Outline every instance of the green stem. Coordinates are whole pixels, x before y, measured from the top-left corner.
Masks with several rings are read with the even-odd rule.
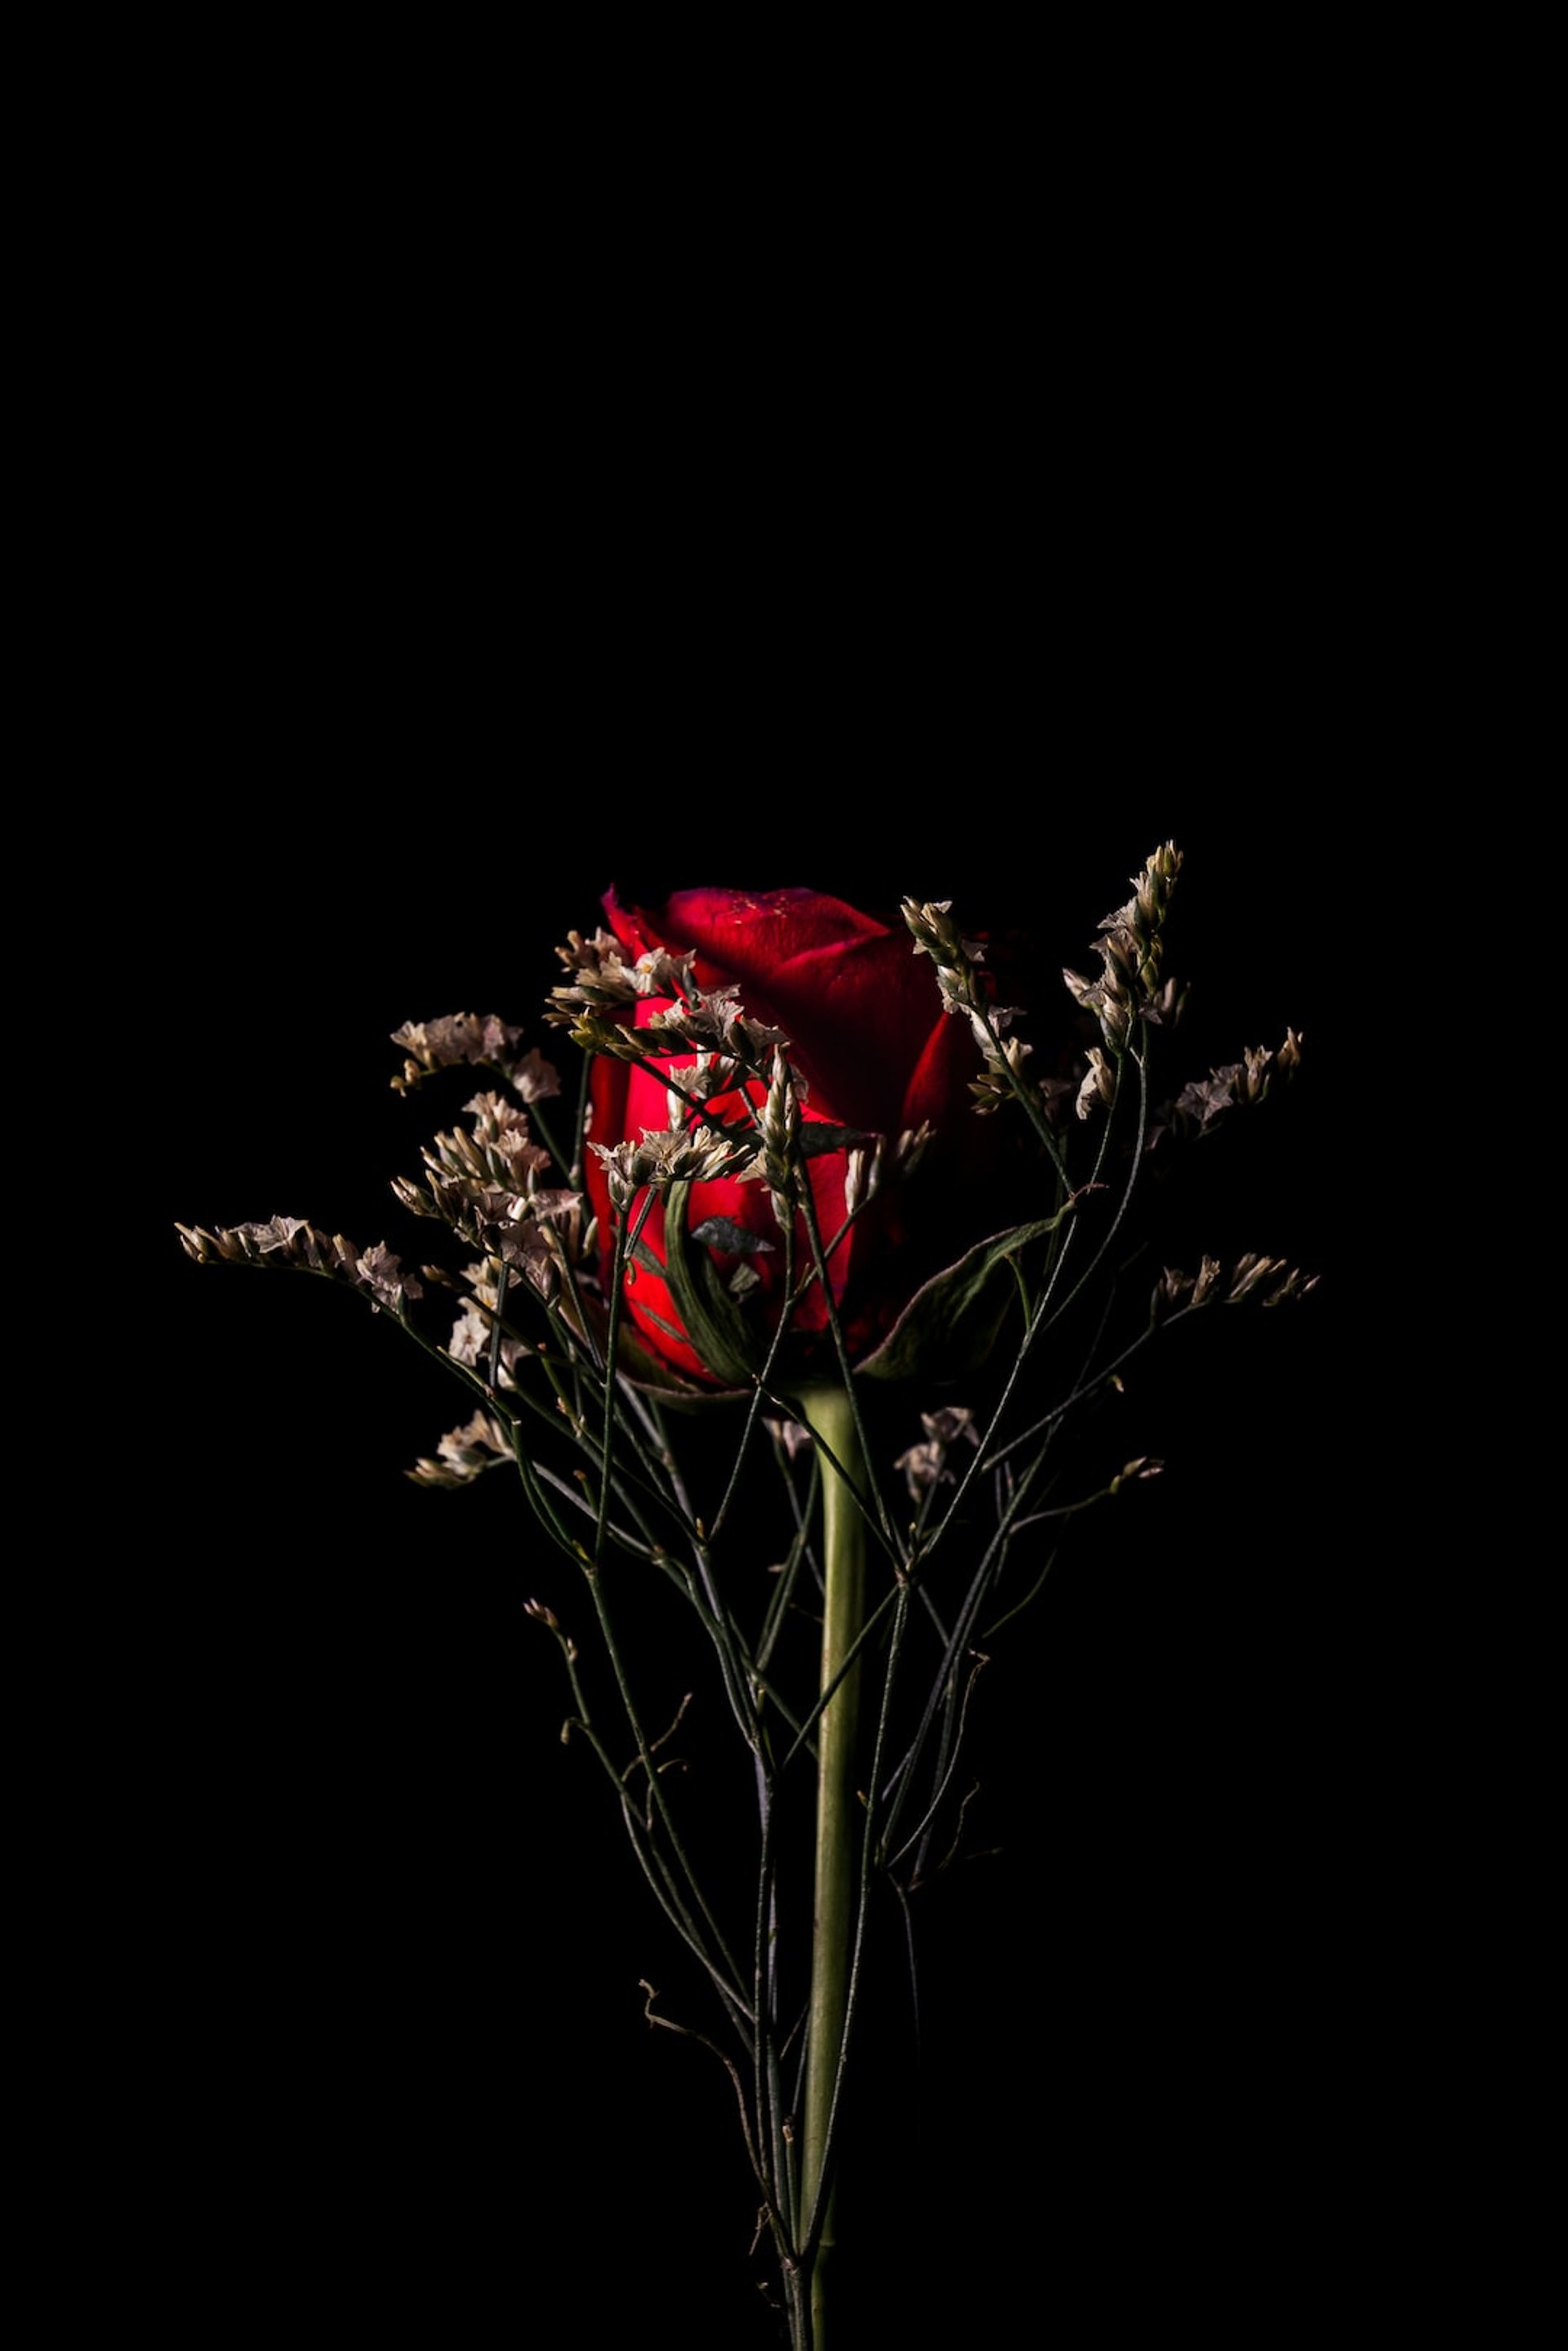
[[[823,1462],[825,1601],[820,1687],[834,1690],[820,1717],[814,1943],[806,2065],[805,2119],[801,2167],[799,2241],[810,2262],[814,2234],[818,2247],[812,2266],[813,2351],[829,2351],[834,2232],[829,2163],[846,2044],[857,1886],[855,1765],[861,1666],[844,1667],[859,1636],[864,1614],[865,1521],[849,1479],[861,1483],[865,1476],[852,1401],[844,1388],[810,1389],[802,1398],[808,1424],[843,1468]]]

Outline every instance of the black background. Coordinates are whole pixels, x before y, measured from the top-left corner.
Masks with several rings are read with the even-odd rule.
[[[877,750],[861,700],[858,753],[739,717],[741,688],[684,744],[655,723],[535,757],[463,712],[464,649],[441,632],[438,673],[397,701],[389,653],[358,638],[365,693],[260,695],[254,648],[208,683],[214,709],[257,692],[251,722],[213,742],[241,778],[192,792],[121,930],[136,1134],[136,1342],[124,1353],[127,1524],[87,1648],[98,1713],[88,1762],[108,2176],[129,2266],[192,2323],[242,2278],[246,2306],[477,2324],[487,2312],[574,2318],[637,2339],[670,2306],[699,2344],[773,2340],[747,2252],[754,2209],[727,2085],[710,2057],[642,2022],[641,1977],[693,2023],[711,2022],[634,1869],[595,1766],[558,1735],[567,1697],[554,1646],[522,1613],[535,1591],[580,1625],[584,1611],[502,1477],[457,1497],[417,1491],[401,1474],[468,1407],[394,1329],[325,1283],[189,1264],[171,1228],[290,1213],[415,1256],[431,1248],[386,1188],[457,1098],[390,1092],[400,1022],[468,1008],[533,1027],[566,928],[591,925],[607,883],[803,882],[857,900],[952,894],[966,917],[1033,923],[1045,969],[1090,962],[1095,925],[1160,838],[1183,846],[1179,969],[1193,980],[1193,1067],[1300,1028],[1307,1046],[1299,1082],[1200,1167],[1213,1247],[1287,1253],[1324,1276],[1303,1310],[1202,1324],[1132,1386],[1127,1448],[1166,1458],[1166,1476],[1093,1518],[987,1673],[975,1740],[977,1858],[938,1887],[924,1928],[925,2056],[917,2074],[893,1971],[873,2030],[857,2228],[880,2314],[999,2331],[1019,2298],[1106,2296],[1113,2311],[1223,2274],[1239,2314],[1261,2274],[1299,2265],[1310,2298],[1318,2231],[1361,2227],[1359,2185],[1325,2194],[1309,2149],[1355,2105],[1363,2155],[1383,2127],[1376,2049],[1395,2026],[1380,1952],[1399,1768],[1379,1728],[1394,1594],[1359,1493],[1377,1362],[1365,1270],[1366,1198],[1344,1113],[1362,1044],[1354,937],[1378,871],[1324,784],[1315,728],[1220,747],[1228,784],[1128,785],[1158,746],[995,744],[950,705],[934,738],[906,715]],[[323,722],[341,736],[355,780],[303,788],[291,773],[297,745]]]
[[[465,1008],[532,1020],[562,931],[588,924],[612,875],[954,896],[975,922],[1023,914],[1072,963],[1157,841],[1178,839],[1195,1062],[1303,1030],[1302,1079],[1206,1176],[1211,1246],[1289,1252],[1324,1276],[1303,1311],[1189,1331],[1128,1393],[1129,1426],[1168,1472],[1096,1518],[988,1671],[974,1730],[978,1858],[932,1898],[919,2094],[898,2014],[879,2034],[857,2224],[884,2327],[985,2345],[1088,2312],[1095,2338],[1184,2321],[1245,2342],[1368,2303],[1362,2258],[1404,2312],[1410,2243],[1442,2290],[1453,2204],[1401,2235],[1390,2199],[1479,2161],[1444,2123],[1466,1905],[1446,1841],[1480,1818],[1480,1698],[1515,1676],[1480,1633],[1475,1576],[1435,1591],[1417,1493],[1450,1494],[1410,1334],[1450,1312],[1449,1250],[1489,1282],[1510,1207],[1470,1122],[1512,1116],[1511,999],[1468,1067],[1453,1034],[1493,925],[1465,901],[1477,841],[1532,848],[1507,755],[1540,626],[1515,626],[1503,557],[1517,384],[1490,240],[1387,136],[1312,98],[1305,140],[1271,103],[1217,140],[1181,105],[1147,152],[1125,73],[1087,89],[1090,144],[1027,181],[992,108],[974,183],[920,108],[898,180],[828,174],[813,218],[785,167],[748,204],[681,154],[632,181],[600,72],[550,86],[568,152],[515,158],[514,77],[409,88],[360,42],[347,73],[258,44],[202,107],[160,65],[66,141],[30,250],[48,292],[24,375],[41,389],[20,462],[39,519],[22,569],[35,735],[8,903],[26,948],[13,1058],[30,1087],[13,1225],[42,1290],[36,1404],[14,1438],[31,1698],[18,1808],[41,1859],[29,1923],[49,1980],[22,2026],[47,2091],[26,2168],[60,2241],[48,2283],[200,2344],[266,2329],[770,2344],[746,2252],[753,2207],[723,2080],[703,2053],[642,2022],[639,1977],[697,2013],[587,1757],[556,1736],[566,1699],[553,1646],[521,1613],[550,1573],[504,1480],[431,1496],[402,1475],[464,1405],[396,1332],[324,1284],[191,1265],[172,1228],[289,1214],[400,1245],[389,1190],[439,1111],[389,1092],[399,1023]],[[1477,1195],[1486,1220],[1428,1255],[1411,1207]],[[1438,1117],[1456,1155],[1417,1186],[1411,1135]],[[1454,1380],[1469,1453],[1486,1364]],[[1428,1035],[1441,1066],[1417,1102],[1409,1054]]]

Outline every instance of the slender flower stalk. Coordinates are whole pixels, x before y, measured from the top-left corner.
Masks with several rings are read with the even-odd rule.
[[[825,1600],[820,1685],[826,1697],[818,1729],[818,1788],[813,1949],[799,2232],[807,2252],[815,2237],[812,2294],[813,2351],[831,2351],[835,2242],[830,2160],[847,2041],[850,1975],[857,1907],[856,1764],[862,1665],[857,1657],[846,1667],[859,1636],[865,1609],[865,1528],[861,1508],[844,1473],[859,1479],[863,1464],[851,1398],[841,1387],[812,1389],[803,1400],[807,1421],[842,1468],[825,1461],[823,1479]]]

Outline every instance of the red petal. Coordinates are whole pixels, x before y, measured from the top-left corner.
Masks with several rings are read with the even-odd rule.
[[[971,1119],[974,1098],[970,1092],[970,1081],[979,1073],[981,1058],[965,1019],[939,1013],[910,1077],[904,1099],[902,1124],[910,1129],[928,1119],[940,1128]]]
[[[813,1107],[841,1123],[891,1135],[908,1122],[906,1102],[940,1026],[954,1032],[936,1051],[945,1096],[950,1071],[978,1072],[980,1057],[961,1024],[942,1015],[933,973],[901,925],[895,931],[833,897],[805,889],[760,893],[704,889],[675,893],[658,915],[606,899],[606,913],[622,942],[639,952],[654,943],[700,953],[699,976],[705,986],[737,981],[748,1011],[788,1031],[797,1061],[813,1089]]]
[[[621,907],[611,892],[603,902],[612,926],[626,945],[639,936],[645,945],[659,943],[681,952],[694,948],[738,980],[763,980],[781,964],[805,953],[861,936],[887,936],[885,926],[836,898],[802,888],[761,893],[708,888],[673,893],[659,913]]]
[[[595,1056],[589,1077],[591,1113],[588,1131],[589,1141],[610,1145],[627,1136],[626,1112],[628,1066],[607,1056]],[[597,1155],[590,1147],[584,1152],[584,1175],[590,1202],[597,1221],[601,1255],[607,1259],[611,1243],[611,1208],[607,1178]]]

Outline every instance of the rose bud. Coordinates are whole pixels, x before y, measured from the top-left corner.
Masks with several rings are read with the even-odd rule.
[[[756,1147],[746,1172],[639,1191],[623,1208],[630,1227],[648,1206],[624,1279],[624,1303],[641,1345],[664,1364],[704,1384],[742,1388],[763,1366],[786,1302],[786,1263],[796,1290],[815,1260],[798,1186],[807,1183],[833,1297],[853,1363],[872,1356],[919,1290],[976,1243],[1011,1227],[1004,1194],[1026,1148],[1022,1124],[975,1116],[973,1086],[984,1065],[968,1020],[948,1017],[928,956],[912,952],[909,929],[811,890],[747,891],[709,888],[675,893],[657,910],[604,899],[607,918],[627,957],[692,955],[693,1001],[649,994],[621,1012],[622,1045],[593,1061],[587,1185],[597,1214],[603,1278],[611,1279],[616,1229],[606,1152],[670,1128],[671,1084],[692,1096],[686,1124],[693,1138],[716,1121]],[[837,1369],[821,1279],[795,1300],[783,1376]],[[705,1036],[711,1029],[741,1061],[726,1092],[704,1092]],[[898,1180],[898,1139],[926,1128],[930,1138],[917,1177]],[[619,1057],[648,1029],[645,1069]],[[882,1180],[865,1182],[879,1139],[885,1144]],[[779,1183],[786,1141],[795,1166],[789,1184]],[[993,1284],[998,1311],[1011,1283]]]

